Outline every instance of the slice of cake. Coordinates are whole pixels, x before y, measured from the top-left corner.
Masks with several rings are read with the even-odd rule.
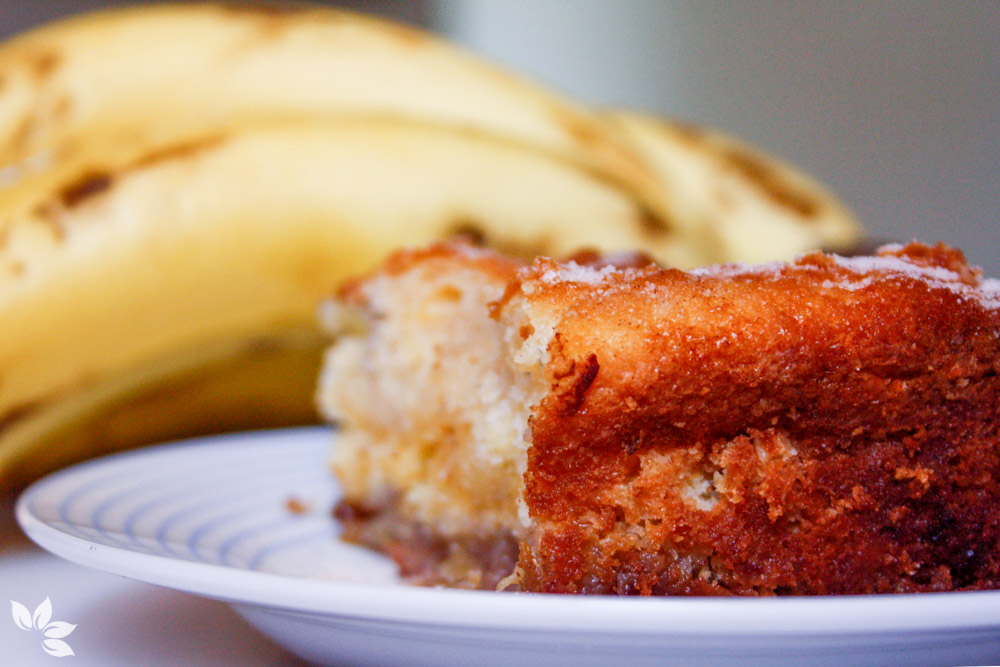
[[[934,591],[1000,588],[1000,282],[982,280],[955,249],[917,244],[884,247],[876,257],[803,256],[793,264],[727,265],[686,272],[645,265],[639,258],[582,257],[565,263],[539,258],[529,267],[462,242],[397,254],[378,273],[350,285],[326,308],[328,326],[341,336],[328,353],[319,396],[324,410],[340,427],[333,465],[346,493],[337,511],[349,538],[394,556],[405,574],[422,583],[563,593],[750,595]]]

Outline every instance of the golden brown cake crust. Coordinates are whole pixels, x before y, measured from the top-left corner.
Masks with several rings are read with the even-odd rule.
[[[790,265],[716,267],[689,273],[648,268],[583,274],[548,260],[538,260],[506,295],[504,309],[519,298],[557,320],[546,371],[552,389],[532,416],[524,497],[535,525],[533,537],[521,548],[522,588],[537,591],[666,594],[809,594],[923,591],[1000,587],[1000,458],[997,451],[1000,396],[1000,289],[995,282],[982,283],[956,250],[915,244],[885,249],[881,258],[844,259],[814,253]],[[678,493],[678,480],[690,478],[696,493]]]

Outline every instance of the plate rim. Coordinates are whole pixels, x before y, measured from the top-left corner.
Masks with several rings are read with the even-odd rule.
[[[208,447],[239,451],[247,441],[287,440],[314,441],[320,462],[335,440],[335,432],[330,427],[300,427],[199,437],[140,448],[76,464],[39,479],[20,494],[15,505],[15,517],[26,534],[43,549],[72,562],[140,581],[231,603],[313,615],[424,625],[559,632],[641,635],[769,636],[774,637],[868,635],[1000,628],[1000,591],[764,598],[702,598],[680,597],[630,598],[524,593],[503,593],[420,587],[404,584],[381,584],[291,576],[195,561],[100,544],[66,532],[31,512],[31,504],[57,483],[111,464],[140,466],[152,456],[187,458]]]

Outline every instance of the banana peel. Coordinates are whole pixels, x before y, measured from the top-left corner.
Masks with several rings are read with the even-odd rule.
[[[197,123],[207,131],[297,115],[403,119],[498,137],[590,167],[596,175],[642,195],[652,216],[665,226],[669,197],[640,158],[619,143],[600,115],[542,86],[494,66],[426,32],[366,16],[314,6],[261,7],[252,3],[203,4],[153,5],[97,12],[53,23],[20,36],[0,47],[0,164],[9,165],[8,181],[59,162],[88,127],[111,123],[127,132],[143,133],[152,128],[180,131]]]
[[[254,338],[196,347],[164,359],[152,360],[120,374],[101,378],[89,378],[59,395],[53,395],[8,414],[0,446],[0,470],[4,474],[2,487],[18,489],[48,472],[74,462],[136,446],[215,433],[304,425],[319,422],[313,404],[314,387],[324,345],[329,343],[313,329],[264,332]]]

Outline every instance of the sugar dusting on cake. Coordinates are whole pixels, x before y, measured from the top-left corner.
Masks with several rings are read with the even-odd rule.
[[[746,278],[780,279],[791,271],[803,270],[815,272],[818,285],[824,289],[859,291],[886,281],[901,281],[921,284],[932,290],[946,290],[962,298],[976,301],[982,308],[1000,310],[1000,279],[981,279],[979,269],[967,265],[960,253],[943,247],[912,243],[907,245],[891,244],[882,246],[876,255],[848,257],[818,252],[800,256],[792,263],[777,261],[757,264],[731,263],[706,266],[683,272],[689,277],[713,281]],[[599,263],[568,261],[559,262],[548,258],[539,258],[522,276],[521,290],[529,295],[542,286],[577,284],[617,291],[639,276],[647,276],[658,271],[653,265],[619,265],[615,262]],[[657,282],[642,281],[651,298],[657,298]],[[592,298],[604,295],[605,290],[590,294]]]
[[[835,265],[857,276],[857,280],[828,280],[823,283],[824,288],[834,287],[851,290],[861,289],[879,279],[901,278],[924,283],[931,289],[944,289],[963,297],[976,299],[985,309],[1000,309],[1000,280],[992,279],[977,280],[975,284],[969,284],[959,272],[943,266],[920,264],[906,260],[903,256],[884,254],[884,255],[851,257],[833,256]],[[902,250],[902,246],[886,246],[883,250]]]
[[[943,289],[965,298],[974,299],[986,309],[1000,309],[1000,279],[979,279],[979,271],[962,263],[959,270],[931,262],[923,262],[909,253],[914,249],[921,250],[929,247],[918,244],[905,245],[889,244],[881,247],[877,255],[848,257],[831,254],[820,255],[815,254],[800,256],[794,264],[798,266],[815,262],[816,270],[821,271],[827,267],[834,268],[833,275],[819,284],[825,289],[860,290],[882,281],[898,279],[922,283],[931,289]],[[758,264],[731,263],[698,268],[689,272],[690,276],[718,279],[730,279],[741,276],[768,277],[778,278],[791,267],[782,261]]]
[[[759,264],[731,263],[708,266],[694,269],[687,273],[692,276],[711,278],[731,278],[741,276],[777,276],[790,266],[785,262],[769,262]]]
[[[592,285],[598,285],[620,270],[613,265],[609,265],[599,268],[581,265],[573,261],[551,266],[538,277],[540,281],[546,283],[571,282]]]

